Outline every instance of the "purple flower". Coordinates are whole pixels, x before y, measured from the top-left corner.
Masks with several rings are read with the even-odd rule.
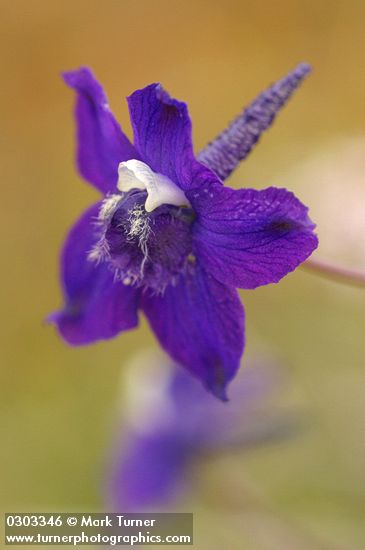
[[[238,378],[232,390],[232,398],[228,406],[216,400],[182,369],[151,361],[148,356],[148,364],[143,364],[142,380],[137,364],[132,366],[129,390],[123,398],[123,403],[126,408],[123,413],[126,425],[122,438],[118,438],[108,469],[106,484],[107,508],[116,511],[144,511],[166,506],[183,494],[189,486],[189,472],[197,458],[205,454],[217,453],[234,448],[241,449],[277,440],[290,435],[298,419],[288,416],[269,403],[278,381],[274,370],[257,366],[248,368]]]
[[[112,115],[102,88],[87,67],[64,74],[65,82],[77,92],[76,116],[78,135],[78,166],[81,174],[103,194],[102,200],[90,207],[75,224],[66,239],[61,260],[61,275],[65,301],[64,308],[51,316],[64,339],[70,344],[79,345],[113,337],[138,325],[138,309],[144,312],[161,345],[173,359],[184,366],[219,398],[226,399],[226,385],[236,374],[244,347],[244,312],[236,288],[250,289],[278,281],[305,260],[317,246],[317,240],[305,206],[291,193],[284,189],[269,188],[261,191],[250,189],[234,190],[224,186],[222,181],[251,148],[307,72],[307,66],[301,65],[292,73],[262,94],[231,127],[200,155],[201,162],[194,155],[191,136],[191,124],[186,104],[171,98],[158,83],[132,93],[128,101],[134,136],[134,146],[127,138]]]

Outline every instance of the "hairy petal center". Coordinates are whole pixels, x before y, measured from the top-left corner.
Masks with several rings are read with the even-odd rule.
[[[175,284],[182,272],[186,270],[192,248],[191,224],[195,218],[190,208],[181,208],[171,205],[162,205],[151,212],[146,211],[145,205],[147,194],[145,190],[132,189],[126,193],[118,195],[109,195],[102,204],[97,221],[99,228],[99,240],[89,254],[89,260],[99,262],[107,262],[115,274],[115,278],[122,280],[124,284],[149,288],[158,293],[162,293],[169,284]]]

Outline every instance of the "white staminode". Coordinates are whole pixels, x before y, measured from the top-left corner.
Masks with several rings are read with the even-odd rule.
[[[153,172],[149,166],[141,161],[133,159],[119,164],[118,173],[119,177],[117,186],[120,191],[125,192],[135,189],[147,190],[147,196],[145,206],[146,212],[151,212],[158,207],[164,204],[179,206],[189,206],[190,204],[184,193],[177,185],[164,175]]]

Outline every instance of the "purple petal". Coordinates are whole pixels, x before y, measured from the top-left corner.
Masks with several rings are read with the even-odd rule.
[[[138,291],[114,280],[113,274],[105,264],[96,264],[87,259],[87,254],[91,249],[97,238],[95,234],[95,220],[101,203],[97,203],[87,210],[72,228],[66,240],[61,259],[61,275],[65,299],[65,307],[51,316],[50,320],[56,323],[63,338],[69,343],[75,345],[86,344],[97,340],[112,338],[120,332],[134,327],[138,324],[137,309],[139,297]]]
[[[194,375],[201,380],[208,390],[221,399],[226,400],[226,386],[237,372],[244,345],[244,312],[236,290],[223,285],[196,265],[192,273],[181,277],[177,285],[168,287],[163,296],[144,295],[142,307],[160,343],[172,358],[184,366]]]
[[[196,178],[217,179],[209,169],[196,161],[193,150],[191,122],[186,104],[171,98],[165,90],[158,84],[153,84],[135,92],[128,99],[130,113],[134,134],[134,143],[143,161],[149,165],[154,171],[165,175],[178,185],[185,191],[196,185]]]
[[[77,128],[77,161],[80,173],[83,177],[104,193],[114,190],[118,179],[118,166],[120,162],[139,157],[133,146],[124,134],[110,110],[104,91],[99,83],[88,68],[81,68],[77,70],[63,73],[64,82],[78,93],[75,113]]]
[[[180,438],[171,432],[164,433],[159,431],[155,434],[149,434],[144,436],[133,434],[127,441],[125,450],[120,450],[116,457],[109,482],[108,499],[114,512],[128,511],[136,512],[159,506],[165,505],[174,500],[183,488],[184,475],[189,456],[189,449]]]
[[[318,240],[313,231],[315,226],[308,217],[308,209],[290,192],[285,189],[269,188],[261,191],[250,189],[235,190],[217,185],[206,186],[203,191],[194,190],[187,195],[199,215],[194,228],[194,241],[197,254],[207,270],[222,283],[242,288],[253,288],[278,281],[288,273],[292,271],[310,255],[317,246]]]
[[[212,142],[198,155],[197,159],[215,172],[222,180],[226,179],[243,159],[245,159],[260,138],[263,132],[270,127],[279,111],[283,108],[293,93],[299,86],[310,71],[310,65],[302,63],[287,75],[263,92]]]

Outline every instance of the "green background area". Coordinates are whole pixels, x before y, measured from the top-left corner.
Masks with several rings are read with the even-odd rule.
[[[193,121],[195,145],[198,151],[262,89],[303,60],[312,63],[314,72],[251,156],[231,177],[231,186],[287,186],[309,205],[321,237],[321,227],[331,228],[320,179],[316,170],[304,182],[302,166],[323,151],[333,162],[333,180],[341,159],[342,143],[365,136],[365,3],[361,1],[272,1],[92,0],[14,0],[1,2],[0,53],[2,63],[0,164],[2,168],[1,216],[2,232],[1,399],[0,506],[3,511],[93,511],[103,510],[103,486],[113,434],[124,428],[118,419],[123,413],[123,386],[128,364],[137,350],[158,348],[143,318],[137,330],[109,342],[76,349],[68,348],[43,319],[62,302],[58,282],[58,252],[68,227],[98,194],[81,180],[74,168],[73,95],[60,80],[60,70],[90,65],[107,90],[111,106],[126,131],[131,133],[124,96],[151,82],[159,81],[176,97],[187,101]],[[241,293],[247,312],[247,360],[263,355],[279,362],[286,382],[277,398],[278,406],[301,412],[305,424],[296,438],[278,444],[202,457],[192,471],[194,489],[179,506],[182,510],[195,512],[196,547],[202,549],[293,550],[325,548],[360,549],[365,547],[365,449],[364,290],[346,287],[316,277],[301,268],[279,284]],[[345,243],[354,220],[353,210],[346,208],[346,197],[355,191],[354,172],[364,183],[359,199],[365,205],[365,173],[355,167],[343,181],[343,238]],[[365,269],[365,256],[354,256],[357,267]],[[342,253],[332,252],[331,260],[345,261]],[[360,245],[365,237],[361,232],[354,235]],[[354,240],[344,248],[358,250]],[[326,250],[319,249],[318,257],[325,257]]]

